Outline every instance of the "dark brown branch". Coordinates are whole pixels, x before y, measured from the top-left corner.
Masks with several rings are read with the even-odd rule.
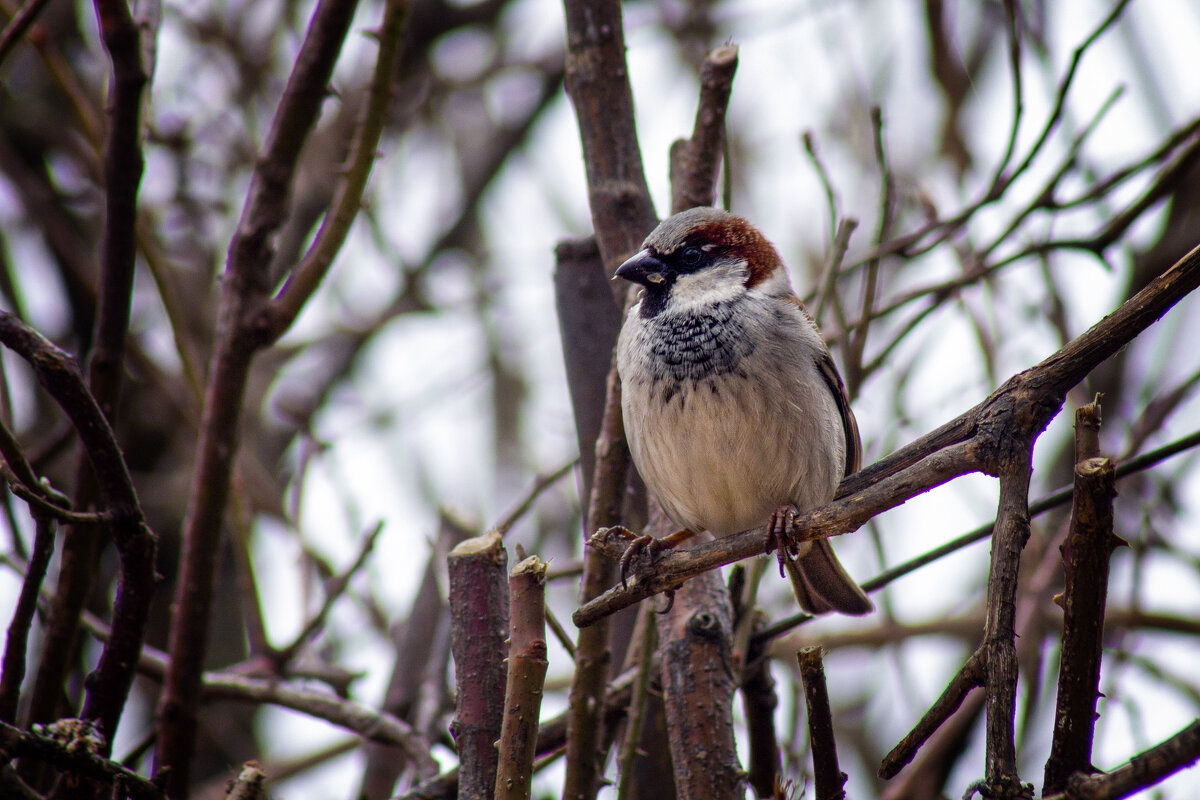
[[[611,0],[588,2],[584,0],[565,0],[568,51],[565,84],[576,113],[584,155],[591,212],[596,237],[608,274],[612,273],[621,260],[639,248],[644,237],[657,224],[644,174],[634,120],[632,91],[630,87],[620,4]]]
[[[62,741],[55,736],[34,731],[26,731],[0,722],[0,751],[6,761],[15,758],[24,758],[48,764],[68,774],[98,781],[110,785],[118,785],[124,790],[124,794],[113,792],[114,797],[126,796],[135,800],[166,800],[166,795],[161,788],[131,770],[96,753],[91,747],[100,745],[99,741],[90,739],[87,746],[76,739]]]
[[[455,662],[457,712],[451,728],[458,750],[463,797],[490,797],[495,788],[499,757],[494,744],[502,733],[506,671],[503,655],[508,651],[506,643],[509,627],[509,606],[507,556],[499,533],[491,532],[483,536],[469,539],[454,548],[448,558],[450,588],[451,646]]]
[[[154,590],[156,538],[147,527],[125,460],[105,415],[90,392],[73,358],[7,312],[0,312],[0,342],[29,362],[40,385],[54,398],[76,428],[111,517],[111,532],[120,557],[119,587],[113,613],[113,637],[104,649],[94,675],[94,688],[105,687],[105,696],[90,690],[84,709],[85,718],[96,720],[110,742],[132,681]]]
[[[619,262],[637,248],[657,222],[645,179],[634,120],[632,92],[628,78],[621,7],[618,1],[564,0],[567,35],[566,87],[576,113],[584,157],[594,231],[606,274],[612,274]],[[608,624],[601,624],[594,630],[581,632],[576,649],[576,667],[569,694],[569,713],[564,797],[574,800],[592,800],[598,791],[601,759],[600,724],[609,665]],[[596,446],[597,460],[586,522],[589,531],[620,522],[630,475],[629,457],[620,414],[620,388],[614,364],[610,367],[603,420]],[[612,581],[612,562],[588,551],[580,595],[585,602],[600,594]],[[623,287],[613,289],[619,298],[629,294]]]
[[[579,240],[560,242],[555,249],[555,267],[553,276],[556,308],[579,449],[582,476],[581,497],[590,498],[596,457],[595,445],[599,436],[605,407],[607,370],[622,321],[621,308],[613,298],[613,291],[594,237]]]
[[[990,537],[994,528],[994,521],[980,526],[923,554],[891,567],[861,584],[865,592],[870,593],[886,586],[926,565],[968,546]],[[1200,430],[1161,447],[1122,461],[1115,470],[1115,477],[1119,479],[1145,470],[1163,461],[1200,445]],[[1051,492],[1030,505],[1031,518],[1070,503],[1073,493],[1073,487],[1067,486]],[[755,634],[755,640],[770,640],[811,619],[811,615],[800,613],[775,622]]]
[[[964,445],[960,444],[929,456],[919,464],[861,490],[859,494],[848,496],[797,517],[793,530],[800,541],[833,536],[855,530],[875,515],[955,477],[979,469]],[[677,587],[683,581],[729,563],[763,553],[766,545],[766,531],[759,528],[695,545],[673,548],[657,557],[652,572],[639,572],[624,586],[616,586],[576,611],[572,618],[577,626],[584,627],[653,594]],[[611,558],[619,558],[628,543],[628,537],[615,530],[599,530],[589,541],[589,548],[603,552]]]
[[[830,707],[823,665],[823,653],[821,647],[807,647],[797,653],[808,713],[808,723],[814,768],[815,800],[845,800],[846,795],[844,788],[847,776],[840,771],[833,729],[832,711]]]
[[[545,637],[545,573],[547,565],[536,556],[531,556],[516,565],[509,576],[509,591],[511,608],[507,683],[503,704],[503,723],[498,745],[499,762],[493,797],[497,800],[526,800],[530,797],[533,766],[536,750],[539,718],[547,665],[547,645]]]
[[[732,721],[732,695],[734,688],[731,647],[732,615],[728,594],[717,572],[710,572],[685,584],[676,593],[672,607],[661,624],[662,679],[669,741],[678,796],[695,800],[723,800],[741,795],[744,775],[738,764]]]
[[[944,795],[946,782],[956,763],[963,755],[971,741],[971,733],[983,711],[984,699],[981,693],[967,695],[956,711],[929,735],[921,747],[920,755],[895,780],[890,782],[880,796],[880,800],[923,800]]]
[[[604,622],[590,629],[581,631],[576,644],[575,669],[569,693],[566,798],[589,800],[596,795],[601,769],[601,706],[609,671],[609,625]],[[596,443],[596,465],[587,518],[588,525],[611,524],[620,519],[631,469],[621,413],[619,378],[614,357],[608,375],[606,401],[600,435]],[[613,580],[613,561],[587,547],[580,595],[584,601],[599,596]]]
[[[746,665],[742,671],[741,692],[747,732],[748,764],[748,781],[759,797],[770,797],[782,771],[782,762],[777,733],[775,715],[779,702],[774,679],[771,674],[769,659],[761,657],[769,639],[751,637],[745,655]],[[761,613],[752,609],[753,614],[761,620]]]
[[[89,385],[106,415],[111,418],[124,368],[125,341],[130,311],[136,251],[137,196],[144,165],[141,147],[141,115],[142,95],[148,79],[141,61],[141,31],[132,17],[126,0],[95,0],[102,38],[114,68],[109,102],[110,118],[104,157],[106,203],[104,236],[101,248],[99,296],[94,344],[88,360]]]
[[[1062,552],[1065,567],[1064,614],[1055,723],[1050,755],[1046,764],[1043,793],[1047,794],[1062,791],[1073,773],[1090,771],[1094,724],[1099,685],[1110,555],[1121,542],[1113,533],[1114,468],[1110,459],[1097,457],[1096,431],[1099,426],[1099,405],[1089,404],[1076,411],[1076,440],[1075,497],[1070,527]]]
[[[1017,769],[1014,725],[1018,667],[1015,637],[1017,584],[1021,553],[1030,535],[1030,519],[1028,509],[1028,493],[1030,485],[1032,440],[1012,442],[1011,458],[1000,478],[1000,492],[996,528],[993,535],[985,615],[984,640],[981,646],[986,667],[985,688],[986,737],[985,780],[991,796],[1002,798],[1032,797],[1032,786],[1022,786]]]
[[[947,687],[914,728],[884,758],[878,771],[879,777],[886,780],[893,777],[912,760],[918,750],[958,709],[971,691],[983,685],[986,673],[986,656],[982,650],[977,650],[955,676]]]
[[[197,459],[183,531],[183,551],[170,644],[171,664],[158,709],[159,732],[155,768],[171,767],[168,789],[173,796],[186,797],[196,723],[196,713],[209,628],[215,575],[224,514],[227,505],[249,370],[255,351],[269,341],[269,333],[258,316],[270,294],[271,238],[287,214],[288,198],[301,149],[316,121],[357,4],[356,0],[323,0],[316,9],[253,174],[243,212],[230,249],[201,428]]]
[[[19,595],[7,632],[0,677],[0,722],[15,723],[21,687],[25,674],[25,665],[29,634],[36,608],[38,596],[53,552],[55,525],[47,515],[35,512],[35,530],[34,541]]]
[[[715,200],[715,186],[725,140],[725,119],[733,81],[738,63],[738,47],[729,43],[712,50],[705,58],[700,69],[700,95],[692,134],[689,139],[680,139],[673,143],[671,151],[672,214],[698,206],[712,206]]]
[[[1157,783],[1200,759],[1200,720],[1197,720],[1170,738],[1132,758],[1130,762],[1107,774],[1073,776],[1065,792],[1046,796],[1044,800],[1114,800],[1128,796]]]

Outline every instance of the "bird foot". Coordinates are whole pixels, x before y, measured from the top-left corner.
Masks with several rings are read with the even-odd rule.
[[[686,530],[681,530],[662,538],[658,538],[645,534],[638,536],[624,528],[622,536],[627,536],[630,540],[629,545],[619,561],[621,582],[622,588],[627,588],[627,579],[634,560],[647,553],[651,564],[658,558],[659,554],[676,546],[694,535],[694,531]]]
[[[786,504],[780,506],[773,512],[767,525],[767,543],[765,552],[769,555],[774,551],[777,556],[781,577],[785,577],[784,569],[786,561],[793,561],[804,554],[801,550],[807,551],[809,543],[805,542],[802,549],[801,543],[797,543],[792,533],[795,520],[799,512],[796,506],[792,504]]]

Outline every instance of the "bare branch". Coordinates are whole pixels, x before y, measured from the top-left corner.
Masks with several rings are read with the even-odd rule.
[[[1096,706],[1099,686],[1110,554],[1122,541],[1113,534],[1114,469],[1110,459],[1098,457],[1099,404],[1093,403],[1076,410],[1076,443],[1075,497],[1069,534],[1063,546],[1066,586],[1063,596],[1064,622],[1059,669],[1058,696],[1053,739],[1049,758],[1046,764],[1043,792],[1048,794],[1064,790],[1072,773],[1090,770]]]
[[[493,797],[497,800],[526,800],[530,797],[533,764],[536,753],[538,723],[547,666],[545,631],[545,578],[546,564],[534,555],[516,564],[509,576],[509,591],[511,606],[507,684],[503,704],[503,723],[498,745],[499,762]]]
[[[845,800],[846,794],[844,787],[847,776],[840,771],[833,729],[833,722],[823,667],[823,653],[820,647],[808,647],[798,652],[797,656],[807,704],[810,737],[814,768],[815,796],[817,800]]]
[[[448,560],[450,580],[451,643],[455,664],[457,699],[457,714],[450,728],[457,745],[464,797],[487,797],[495,790],[499,757],[493,743],[500,737],[504,718],[506,673],[503,655],[507,650],[506,640],[509,629],[509,604],[507,558],[500,534],[495,531],[464,541],[452,550]]]

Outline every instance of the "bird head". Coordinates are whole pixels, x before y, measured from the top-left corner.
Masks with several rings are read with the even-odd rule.
[[[791,292],[785,269],[777,251],[758,229],[742,218],[712,207],[697,207],[672,216],[660,223],[643,243],[643,249],[626,261],[616,271],[614,275],[645,287],[640,312],[643,317],[651,317],[666,311],[684,311],[733,300],[751,290]]]

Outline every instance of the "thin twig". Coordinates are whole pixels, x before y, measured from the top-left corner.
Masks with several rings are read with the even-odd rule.
[[[309,639],[323,628],[333,606],[346,590],[352,578],[363,569],[384,527],[384,523],[380,520],[364,538],[356,557],[343,573],[325,583],[326,596],[318,612],[309,619],[300,632],[290,644],[273,654],[274,660],[280,664],[287,664],[292,660]]]

